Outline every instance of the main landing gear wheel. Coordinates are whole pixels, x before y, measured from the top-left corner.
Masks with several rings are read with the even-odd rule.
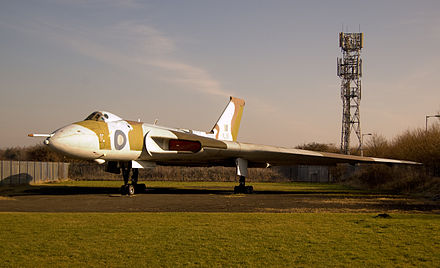
[[[245,178],[244,176],[240,176],[239,179],[239,185],[234,187],[234,193],[236,194],[240,193],[249,194],[253,193],[253,186],[246,186],[245,182]]]
[[[240,194],[238,193],[248,194],[252,194],[253,192],[253,186],[246,186],[238,185],[240,186],[235,186],[234,189],[234,194]]]

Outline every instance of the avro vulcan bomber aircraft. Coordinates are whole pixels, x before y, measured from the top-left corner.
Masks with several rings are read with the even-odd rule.
[[[183,129],[176,129],[134,121],[125,120],[111,113],[103,111],[93,112],[84,120],[63,127],[50,134],[28,134],[32,137],[42,136],[46,138],[44,143],[52,149],[70,157],[96,161],[97,163],[106,165],[106,171],[118,174],[122,173],[124,184],[121,188],[122,194],[134,194],[137,190],[138,168],[152,168],[158,165],[189,166],[235,166],[239,180],[239,185],[234,188],[234,193],[252,193],[254,187],[245,185],[245,179],[248,174],[248,168],[299,164],[308,165],[334,165],[338,163],[347,163],[351,164],[362,163],[405,164],[419,164],[414,162],[378,158],[366,157],[311,151],[237,142],[237,137],[245,103],[242,99],[230,97],[230,101],[211,131],[206,132]],[[132,173],[130,185],[130,173]]]

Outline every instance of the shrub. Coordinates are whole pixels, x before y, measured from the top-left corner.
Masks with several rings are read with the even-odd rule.
[[[312,142],[313,143],[305,143],[301,145],[296,146],[295,148],[298,149],[308,150],[326,152],[337,153],[341,151],[333,144],[329,144]]]
[[[358,187],[372,189],[393,191],[401,193],[425,192],[434,185],[432,184],[439,179],[426,174],[425,168],[421,167],[397,166],[375,165],[364,165],[357,168],[350,178],[350,185]]]

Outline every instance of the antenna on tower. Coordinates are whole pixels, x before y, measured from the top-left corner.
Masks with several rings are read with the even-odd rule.
[[[362,147],[362,138],[360,122],[361,79],[362,75],[362,60],[360,56],[361,50],[363,46],[363,33],[355,33],[339,32],[339,45],[343,54],[343,58],[337,58],[337,74],[341,79],[341,97],[343,104],[342,126],[341,143],[341,153],[350,154],[350,139],[351,129],[354,130],[358,139],[358,151],[361,151]]]

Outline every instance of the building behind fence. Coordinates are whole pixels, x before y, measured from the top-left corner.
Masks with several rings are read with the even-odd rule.
[[[306,182],[327,183],[332,182],[332,177],[329,170],[329,166],[319,166],[297,165],[291,166],[285,166],[275,167],[278,173],[282,174],[286,178],[290,181],[302,182]]]
[[[6,161],[2,160],[0,163],[0,185],[17,184],[38,184],[38,183],[55,181],[68,178],[69,163],[55,162],[45,162],[23,161]]]

